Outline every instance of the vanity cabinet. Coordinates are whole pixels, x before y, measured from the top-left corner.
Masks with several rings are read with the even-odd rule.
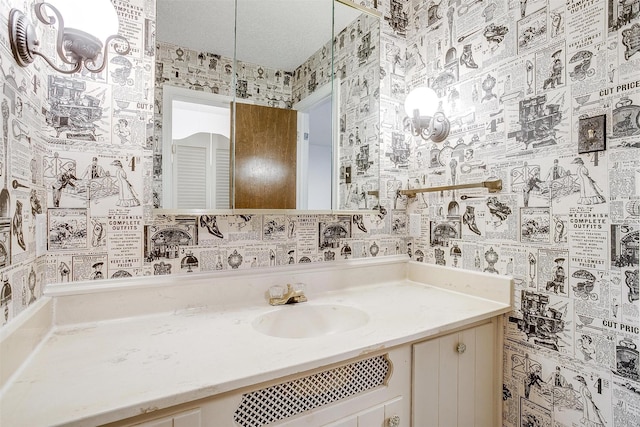
[[[277,427],[475,427],[499,426],[502,376],[502,354],[501,317],[496,317],[437,337],[365,355],[358,358],[219,395],[109,425],[114,426],[158,427],[185,427],[218,426],[251,427],[266,425]],[[270,420],[261,417],[263,413],[277,412],[281,414]]]
[[[0,402],[0,425],[45,427],[55,425],[174,427],[296,427],[347,426],[370,427],[497,426],[502,402],[502,317],[513,309],[513,278],[405,260],[406,256],[352,260],[307,268],[249,272],[214,272],[182,281],[163,275],[97,286],[93,283],[62,285],[22,312],[28,316],[0,336],[0,356],[13,361],[2,379],[3,392]],[[270,286],[291,282],[308,284],[310,303],[276,308],[264,302]],[[301,319],[314,320],[301,329],[305,338],[285,338],[289,325],[302,325]],[[274,336],[265,319],[282,321],[286,330]],[[51,406],[51,395],[61,388],[65,390],[66,401]],[[88,346],[93,351],[75,352],[69,350]]]
[[[353,359],[288,377],[230,392],[149,414],[107,425],[111,427],[119,426],[140,427],[185,427],[218,426],[251,427],[266,425],[276,427],[349,427],[410,427],[411,359],[411,345],[405,345],[382,352],[378,351]],[[175,421],[185,414],[197,414],[189,419],[182,418],[180,424]]]
[[[489,323],[485,323],[413,345],[413,387],[412,391],[413,425],[417,427],[425,426],[436,427],[485,427],[498,425],[502,372],[500,367],[501,357],[500,321],[496,318]]]

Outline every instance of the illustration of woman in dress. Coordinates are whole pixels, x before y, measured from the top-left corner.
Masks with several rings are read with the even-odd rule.
[[[605,425],[605,422],[598,407],[594,403],[591,392],[588,389],[586,381],[583,376],[578,375],[574,378],[580,383],[580,388],[579,390],[582,397],[583,415],[581,422],[590,427],[600,427]]]
[[[582,159],[583,158],[576,157],[572,162],[572,164],[577,164],[578,166],[576,174],[580,178],[581,184],[580,193],[580,197],[577,203],[587,205],[604,203],[607,200],[599,193],[597,183],[589,176],[589,172]]]
[[[122,164],[120,160],[115,160],[110,164],[117,167],[116,176],[119,182],[119,195],[118,200],[116,204],[117,206],[128,207],[139,206],[140,202],[130,182],[128,181],[126,173],[123,168]]]

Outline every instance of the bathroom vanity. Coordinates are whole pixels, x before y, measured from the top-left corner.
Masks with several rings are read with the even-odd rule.
[[[502,353],[502,314],[511,310],[512,280],[508,277],[412,262],[400,256],[255,271],[202,273],[189,276],[149,278],[49,286],[44,297],[1,332],[2,382],[0,424],[42,426],[65,425],[155,426],[343,426],[500,426]],[[274,307],[267,303],[271,286],[304,283],[307,302]]]

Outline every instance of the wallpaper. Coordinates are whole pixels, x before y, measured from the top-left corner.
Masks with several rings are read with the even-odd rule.
[[[399,142],[408,153],[408,179],[401,188],[417,188],[472,183],[501,178],[504,189],[498,193],[469,189],[419,194],[408,202],[408,211],[422,214],[422,235],[413,242],[415,260],[515,277],[515,310],[505,318],[503,421],[504,426],[631,426],[640,424],[640,399],[638,262],[640,158],[640,0],[562,0],[420,1],[392,2],[392,14],[384,16],[407,42],[404,57],[395,70],[396,80],[404,83],[404,94],[421,85],[434,89],[452,126],[448,139],[441,143],[412,136],[412,121],[407,118]]]
[[[121,22],[120,34],[129,40],[130,53],[119,56],[110,45],[104,70],[94,74],[84,71],[73,74],[57,73],[39,58],[26,68],[19,67],[11,54],[6,31],[2,33],[0,60],[2,92],[0,102],[3,118],[3,152],[1,172],[3,179],[0,243],[2,253],[0,271],[2,279],[0,323],[4,325],[41,296],[43,285],[50,282],[81,280],[85,278],[101,279],[118,275],[135,274],[141,266],[142,227],[150,192],[145,191],[152,142],[155,3],[150,0],[113,0]],[[39,51],[51,58],[55,58],[55,28],[38,23],[32,8],[34,2],[8,1],[1,4],[2,27],[6,29],[10,8],[20,9],[35,26],[36,33],[42,41]]]

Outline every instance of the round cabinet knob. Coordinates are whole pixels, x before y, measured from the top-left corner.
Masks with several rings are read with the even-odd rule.
[[[461,354],[465,352],[466,350],[466,345],[463,343],[459,343],[456,348],[457,352]]]
[[[387,419],[387,427],[399,427],[400,425],[400,416],[396,415],[394,415]]]

